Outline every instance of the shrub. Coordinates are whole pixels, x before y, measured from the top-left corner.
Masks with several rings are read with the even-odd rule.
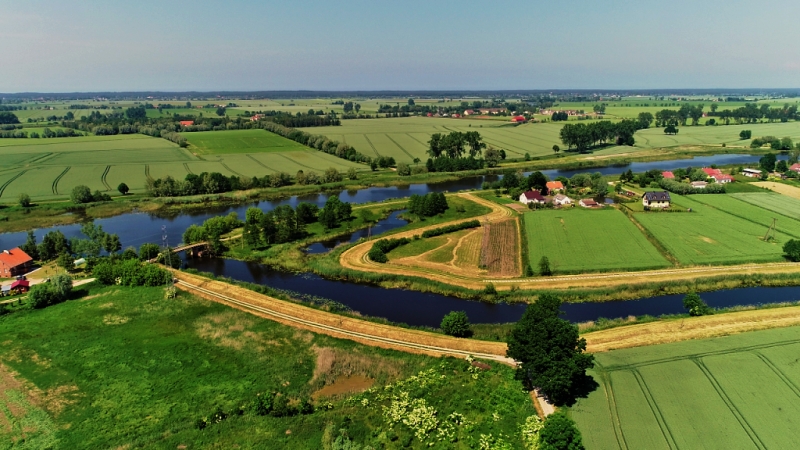
[[[471,335],[470,323],[466,312],[462,311],[452,311],[443,317],[440,327],[443,332],[448,335],[458,337],[467,337]]]
[[[20,206],[25,207],[29,207],[31,204],[31,199],[29,195],[24,193],[23,193],[19,195],[19,197],[18,201]]]
[[[63,274],[53,276],[50,282],[38,284],[31,287],[28,297],[32,308],[39,309],[65,301],[70,295],[72,288],[72,279],[69,275]]]
[[[540,275],[545,276],[549,276],[553,274],[550,264],[549,260],[546,256],[542,256],[542,257],[539,262]]]
[[[411,242],[411,239],[407,238],[400,238],[398,239],[382,239],[375,242],[368,253],[369,259],[375,262],[384,263],[388,262],[388,259],[385,254],[400,246],[405,245]]]
[[[453,232],[471,228],[476,228],[480,226],[480,221],[476,220],[470,220],[472,221],[463,222],[459,224],[451,225],[434,229],[428,230],[422,233],[422,237],[425,238],[433,237]]]
[[[708,315],[713,313],[712,309],[704,302],[698,294],[694,292],[691,292],[684,297],[683,302],[684,308],[688,311],[691,316],[699,316]]]
[[[72,189],[70,198],[73,203],[79,204],[88,203],[92,201],[92,195],[90,190],[88,186],[82,185],[78,185]]]
[[[539,433],[540,444],[539,450],[581,450],[585,448],[582,443],[582,437],[574,422],[561,411],[552,414],[548,417]]]
[[[114,284],[118,284],[126,286],[162,286],[168,284],[173,277],[169,272],[154,264],[143,264],[139,261],[134,259],[119,261],[113,261],[109,259],[105,259],[98,264],[93,269],[93,276],[103,284],[109,285]]]
[[[786,257],[790,260],[796,262],[800,262],[800,240],[794,239],[790,239],[792,240],[787,241],[783,248]]]
[[[129,187],[124,183],[120,183],[117,188],[119,192],[123,195],[126,195],[129,191]]]

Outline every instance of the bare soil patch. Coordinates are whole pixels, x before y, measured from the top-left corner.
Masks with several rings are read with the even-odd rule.
[[[344,394],[362,392],[368,389],[374,384],[375,380],[359,375],[355,375],[349,377],[341,378],[332,384],[324,386],[324,387],[313,393],[311,397],[316,400],[321,397],[327,397]]]

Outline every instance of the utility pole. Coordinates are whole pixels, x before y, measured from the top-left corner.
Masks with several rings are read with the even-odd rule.
[[[773,220],[772,224],[768,229],[766,235],[764,236],[764,240],[765,242],[769,242],[770,238],[770,232],[772,235],[771,239],[775,239],[775,234],[776,218],[773,218]]]

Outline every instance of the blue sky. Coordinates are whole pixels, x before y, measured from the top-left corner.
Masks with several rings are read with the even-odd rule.
[[[176,2],[151,0],[88,2],[33,0],[18,1],[0,0],[0,39],[5,43],[0,68],[0,92],[140,91],[145,90],[284,90],[559,89],[579,88],[596,89],[800,87],[800,49],[796,19],[800,16],[800,3],[795,0],[606,1],[519,1],[515,2],[453,1],[212,1]]]

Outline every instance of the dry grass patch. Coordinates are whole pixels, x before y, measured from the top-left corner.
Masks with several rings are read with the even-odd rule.
[[[465,269],[474,269],[479,266],[480,262],[481,249],[484,232],[483,228],[478,228],[461,239],[457,247],[454,251],[455,255],[453,262],[455,266]]]
[[[514,277],[521,275],[521,252],[518,220],[515,218],[486,225],[481,246],[481,265],[487,269],[491,276]]]
[[[799,188],[781,183],[771,182],[755,182],[751,184],[761,187],[766,188],[773,191],[796,199],[800,199],[800,188]]]
[[[129,317],[112,314],[108,314],[103,317],[103,323],[106,325],[121,325],[127,323],[130,319]]]
[[[361,379],[361,383],[354,383],[357,385],[364,385],[363,379],[368,379],[372,382],[379,380],[383,383],[392,381],[399,378],[403,372],[406,361],[392,359],[373,354],[367,355],[358,350],[350,349],[342,349],[313,345],[312,349],[316,358],[316,362],[312,378],[309,383],[316,389],[342,382],[346,385],[353,384],[355,379]],[[337,389],[343,389],[340,385]]]
[[[261,352],[270,347],[283,345],[282,343],[274,340],[266,339],[261,333],[250,330],[256,325],[255,319],[248,317],[242,317],[233,311],[229,311],[219,314],[215,314],[206,316],[196,322],[195,327],[198,336],[220,346],[237,350],[241,350],[246,346]]]

